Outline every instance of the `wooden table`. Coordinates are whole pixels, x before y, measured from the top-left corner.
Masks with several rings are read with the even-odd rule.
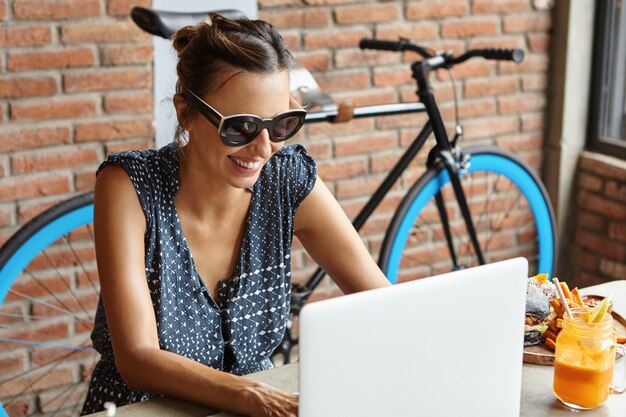
[[[579,413],[572,411],[561,404],[552,394],[553,367],[547,366],[524,364],[523,369],[520,417],[545,417],[572,416],[577,413],[588,417],[609,417],[626,416],[626,395],[612,395],[606,403],[596,409]],[[221,412],[195,404],[170,398],[163,397],[148,401],[125,406],[118,409],[117,415],[121,417],[152,417],[156,416],[179,417],[203,417],[207,416],[222,417],[235,417],[233,413]],[[248,376],[287,391],[296,392],[298,384],[298,364],[291,364]],[[612,292],[615,296],[614,311],[626,313],[626,281],[617,281],[609,283],[590,287],[580,291],[584,294],[607,295]],[[92,417],[105,417],[105,412],[92,414]]]

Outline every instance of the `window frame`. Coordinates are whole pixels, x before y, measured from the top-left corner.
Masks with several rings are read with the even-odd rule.
[[[603,127],[601,121],[605,116],[607,104],[606,96],[608,84],[607,69],[610,64],[609,59],[611,52],[611,44],[610,40],[613,15],[611,14],[613,1],[598,1],[597,5],[594,25],[594,32],[592,63],[592,71],[590,95],[590,117],[588,125],[588,138],[587,145],[590,150],[624,159],[626,159],[626,137],[618,139],[601,134]],[[625,22],[619,22],[624,26]]]

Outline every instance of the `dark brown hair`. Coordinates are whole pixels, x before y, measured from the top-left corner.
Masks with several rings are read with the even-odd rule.
[[[209,13],[207,21],[180,29],[172,37],[173,45],[178,54],[176,94],[180,94],[185,86],[201,97],[217,88],[220,76],[226,72],[238,69],[255,73],[266,74],[291,68],[293,64],[293,57],[287,49],[282,38],[274,26],[264,21],[241,18],[232,20],[215,13]],[[191,106],[187,106],[181,113],[174,140],[180,141],[186,125],[196,113]]]

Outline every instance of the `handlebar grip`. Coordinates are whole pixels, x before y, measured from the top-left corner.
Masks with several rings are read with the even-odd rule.
[[[519,63],[523,61],[525,56],[524,50],[519,48],[511,49],[489,48],[483,50],[482,56],[486,59],[501,60],[509,60],[514,62]]]
[[[402,41],[397,41],[381,40],[364,38],[359,41],[359,47],[362,49],[385,50],[388,51],[401,51],[402,49],[401,44],[402,46]]]

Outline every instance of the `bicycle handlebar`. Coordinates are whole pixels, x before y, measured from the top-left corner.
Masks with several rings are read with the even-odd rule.
[[[448,67],[465,61],[474,57],[480,57],[492,60],[509,60],[518,63],[524,61],[524,51],[518,48],[510,49],[491,48],[470,50],[457,57],[449,53],[441,53],[433,54],[429,52],[427,48],[421,46],[407,39],[400,39],[396,41],[362,38],[359,43],[360,49],[366,49],[383,50],[395,52],[410,51],[416,52],[426,59],[432,58],[436,56],[443,58],[441,66]]]

